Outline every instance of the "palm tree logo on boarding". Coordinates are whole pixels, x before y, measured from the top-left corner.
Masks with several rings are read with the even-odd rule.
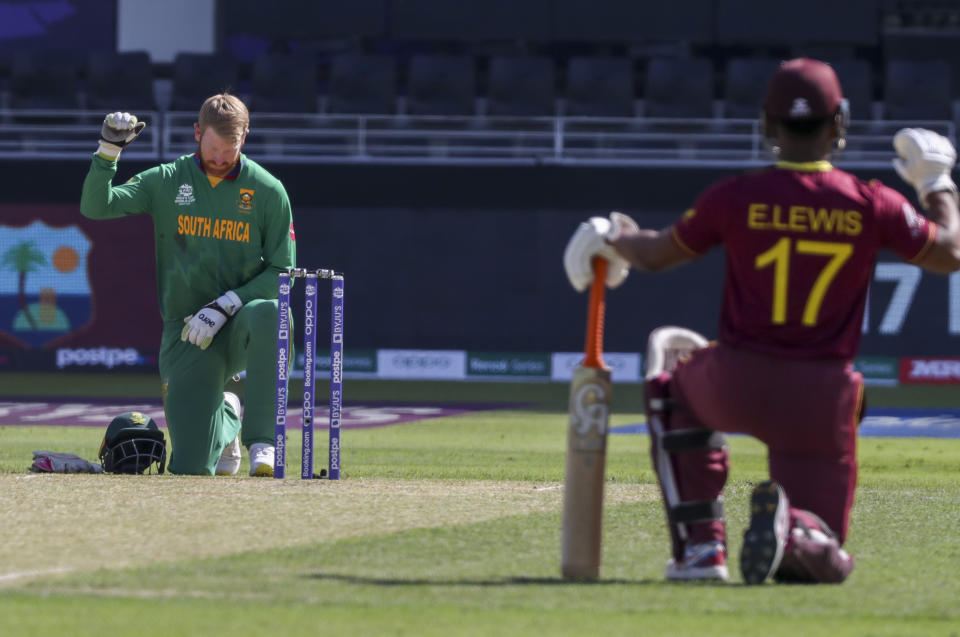
[[[25,227],[0,226],[0,305],[0,331],[12,336],[25,348],[39,347],[52,340],[84,325],[89,321],[92,313],[91,291],[87,273],[88,256],[91,245],[90,239],[76,226],[55,229],[39,220]]]

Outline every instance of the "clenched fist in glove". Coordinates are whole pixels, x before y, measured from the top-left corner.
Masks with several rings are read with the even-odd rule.
[[[105,118],[101,129],[98,153],[107,157],[114,159],[119,156],[121,150],[138,136],[146,126],[145,122],[138,121],[137,116],[124,112],[109,113]]]
[[[921,206],[927,207],[926,198],[931,192],[948,191],[957,196],[957,187],[950,175],[956,161],[956,152],[950,141],[945,137],[929,130],[916,128],[905,128],[897,132],[892,142],[899,157],[893,160],[894,167],[903,180],[915,187]]]
[[[244,305],[237,294],[231,290],[206,305],[193,315],[188,316],[183,320],[186,324],[181,333],[181,341],[188,341],[204,350],[208,348],[217,333],[237,311]]]
[[[582,292],[591,284],[594,277],[591,262],[594,257],[601,257],[609,262],[606,278],[606,286],[612,289],[622,284],[629,272],[630,265],[607,241],[616,239],[622,234],[636,231],[639,227],[630,217],[618,212],[612,212],[609,219],[601,217],[592,217],[588,221],[581,223],[568,243],[564,256],[564,267],[570,283],[577,291]]]

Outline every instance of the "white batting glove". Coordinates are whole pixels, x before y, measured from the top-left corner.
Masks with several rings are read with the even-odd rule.
[[[208,348],[216,334],[243,305],[237,294],[231,290],[206,305],[193,315],[186,316],[184,320],[186,324],[181,333],[181,341],[188,341],[204,350]]]
[[[899,157],[893,160],[893,166],[902,179],[916,189],[920,204],[926,209],[926,196],[935,191],[950,191],[957,197],[957,187],[950,175],[956,161],[956,152],[952,144],[946,137],[929,130],[917,128],[905,128],[897,132],[893,140],[893,145]]]
[[[592,283],[594,276],[591,262],[594,257],[601,257],[609,262],[605,284],[612,289],[618,287],[623,283],[629,272],[629,263],[604,240],[618,238],[622,233],[638,228],[632,219],[618,212],[613,212],[610,219],[595,216],[580,224],[568,243],[564,255],[564,266],[568,279],[576,291],[583,292]]]
[[[639,231],[639,226],[632,218],[627,215],[617,211],[610,212],[610,220],[612,224],[611,232],[605,238],[609,241],[614,241],[620,238],[622,235],[635,233]]]
[[[104,120],[100,135],[100,143],[97,153],[116,160],[123,148],[134,140],[146,126],[145,122],[138,121],[137,116],[124,112],[115,112],[107,115]]]

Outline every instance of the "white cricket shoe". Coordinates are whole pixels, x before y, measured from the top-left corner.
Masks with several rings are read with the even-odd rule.
[[[726,560],[726,550],[724,544],[718,541],[702,543],[692,544],[685,547],[683,560],[678,561],[672,559],[668,562],[665,573],[666,579],[677,581],[683,580],[690,581],[694,580],[703,581],[726,581],[730,578]]]
[[[215,473],[222,476],[232,476],[237,474],[241,463],[241,451],[239,434],[233,441],[224,448],[217,465]],[[242,416],[240,400],[236,394],[229,392],[224,392],[224,400],[239,418]]]
[[[241,450],[239,436],[224,448],[217,465],[215,473],[219,476],[233,476],[237,474],[241,463]]]
[[[250,457],[250,476],[272,477],[274,473],[275,446],[265,443],[255,443],[249,447]]]
[[[242,409],[240,399],[235,393],[229,392],[224,392],[223,395],[225,403],[234,411],[238,418],[242,418]]]

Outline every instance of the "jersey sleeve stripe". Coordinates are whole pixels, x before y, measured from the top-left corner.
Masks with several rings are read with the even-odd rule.
[[[699,257],[704,254],[694,250],[685,244],[678,234],[675,226],[671,228],[671,235],[676,244],[683,250],[689,254],[694,257]]]
[[[928,223],[928,235],[927,240],[915,256],[908,261],[911,263],[917,263],[922,260],[936,239],[938,226],[934,223]]]

